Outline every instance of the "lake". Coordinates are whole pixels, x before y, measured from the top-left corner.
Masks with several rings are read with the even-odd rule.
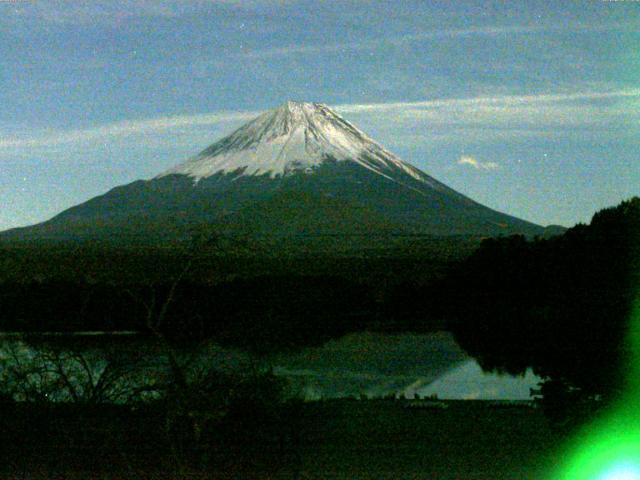
[[[524,377],[483,373],[475,361],[465,354],[447,331],[428,334],[387,334],[364,332],[349,335],[329,342],[322,346],[269,356],[260,360],[259,364],[272,366],[275,374],[288,380],[292,392],[309,400],[350,396],[377,397],[391,395],[403,395],[407,397],[436,395],[442,399],[505,399],[521,400],[529,398],[529,390],[536,387],[539,379],[529,371]],[[49,370],[65,365],[70,373],[69,377],[80,385],[88,376],[98,378],[109,365],[136,365],[127,373],[126,381],[134,383],[149,383],[160,384],[166,375],[166,362],[159,347],[154,343],[124,332],[120,335],[75,334],[71,336],[49,336],[44,344],[58,345],[53,354],[45,347],[26,346],[19,336],[5,334],[0,345],[0,358],[4,363],[5,368],[38,360],[47,364]],[[193,371],[212,366],[223,371],[241,371],[255,364],[255,360],[239,351],[209,344],[196,351],[181,352],[181,358]],[[82,351],[82,357],[71,355],[72,351]],[[66,351],[62,344],[70,346]],[[56,394],[44,392],[47,396]]]

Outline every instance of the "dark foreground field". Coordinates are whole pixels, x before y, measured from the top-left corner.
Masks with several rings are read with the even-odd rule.
[[[196,449],[167,441],[164,418],[158,412],[115,408],[83,409],[55,406],[36,411],[23,405],[4,408],[0,414],[2,478],[217,478],[332,479],[545,479],[545,468],[551,464],[558,440],[549,429],[541,412],[533,408],[498,406],[485,401],[446,402],[447,408],[409,408],[406,401],[380,400],[333,400],[292,405],[278,412],[248,414],[246,419],[219,424],[205,440],[204,432]]]

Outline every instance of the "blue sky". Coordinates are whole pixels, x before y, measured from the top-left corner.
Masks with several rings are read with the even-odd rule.
[[[631,1],[491,2],[230,0],[18,1],[0,3],[0,229],[38,222],[115,186],[155,175],[192,155],[259,113],[289,100],[325,102],[398,155],[453,188],[489,206],[541,224],[586,222],[594,211],[640,193],[640,3]]]

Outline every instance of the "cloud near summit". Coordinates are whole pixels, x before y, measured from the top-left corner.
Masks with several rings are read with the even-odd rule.
[[[483,162],[472,156],[468,155],[461,155],[456,164],[463,165],[468,165],[476,169],[481,170],[494,170],[500,167],[496,162]]]

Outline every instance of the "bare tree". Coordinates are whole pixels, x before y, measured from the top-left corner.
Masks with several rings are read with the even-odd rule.
[[[27,337],[27,341],[9,340],[5,339],[0,345],[0,388],[9,396],[17,400],[33,402],[69,402],[89,404],[124,403],[142,400],[146,397],[159,395],[165,387],[155,380],[150,381],[151,375],[139,351],[127,356],[122,350],[114,351],[107,349],[83,349],[67,345],[62,346],[49,341],[36,341]]]

